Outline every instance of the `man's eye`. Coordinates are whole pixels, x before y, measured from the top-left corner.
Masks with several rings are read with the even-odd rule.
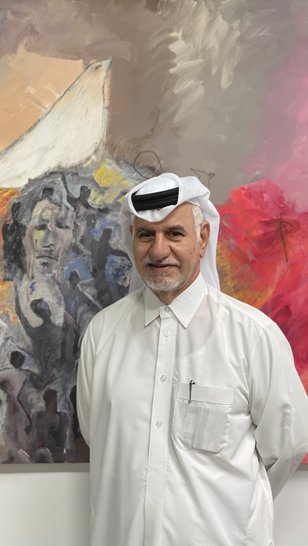
[[[176,230],[169,232],[169,237],[176,238],[182,237],[183,235],[184,234],[180,231]]]
[[[142,233],[138,235],[138,238],[142,240],[150,240],[152,238],[152,234],[150,233]]]

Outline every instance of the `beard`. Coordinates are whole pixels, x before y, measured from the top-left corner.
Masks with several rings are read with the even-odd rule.
[[[182,276],[177,279],[173,280],[169,280],[165,278],[158,278],[154,280],[145,278],[143,279],[145,284],[152,290],[155,291],[164,291],[166,292],[174,290],[178,288],[182,284],[184,280]]]
[[[153,291],[164,291],[168,292],[176,289],[185,281],[184,276],[182,275],[175,279],[171,279],[162,271],[161,273],[157,273],[155,277],[145,275],[143,278],[144,283]],[[144,266],[157,265],[169,265],[179,267],[180,263],[176,260],[171,258],[167,259],[169,258],[160,261],[156,261],[149,259],[144,260]]]

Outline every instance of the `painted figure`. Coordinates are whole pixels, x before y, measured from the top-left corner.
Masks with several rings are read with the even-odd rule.
[[[101,205],[94,207],[91,203],[91,192],[103,193],[92,178],[80,177],[75,173],[59,171],[47,174],[29,182],[12,204],[10,220],[3,224],[3,253],[5,269],[5,280],[10,282],[11,298],[9,313],[2,310],[0,334],[0,388],[3,392],[4,408],[2,418],[4,431],[0,445],[0,461],[5,462],[58,462],[87,460],[88,452],[76,423],[76,406],[75,399],[77,362],[79,354],[79,341],[89,321],[99,309],[114,301],[106,283],[101,296],[95,277],[105,275],[104,268],[109,256],[102,256],[96,245],[115,222],[112,218],[111,206]],[[127,269],[129,262],[127,254],[109,245],[105,252],[120,253]],[[91,296],[85,289],[85,285],[92,285]]]

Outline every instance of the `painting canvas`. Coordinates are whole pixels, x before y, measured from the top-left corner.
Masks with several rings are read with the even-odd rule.
[[[308,301],[306,256],[308,249],[307,131],[308,121],[308,5],[306,1],[290,0],[140,0],[52,0],[47,3],[42,0],[7,0],[0,5],[0,455],[0,463],[87,462],[89,453],[80,435],[76,413],[76,374],[81,337],[92,315],[129,292],[130,262],[121,241],[119,212],[125,192],[147,177],[167,171],[183,175],[195,174],[211,191],[211,196],[221,215],[218,262],[222,290],[263,310],[277,322],[289,340],[303,384],[308,393]]]

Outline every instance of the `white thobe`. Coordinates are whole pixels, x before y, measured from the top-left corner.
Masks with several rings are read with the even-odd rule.
[[[276,324],[261,312],[212,288],[200,277],[167,307],[148,289],[142,289],[124,298],[97,314],[88,327],[83,343],[78,376],[78,411],[81,430],[90,447],[90,478],[92,521],[92,546],[273,546],[273,495],[279,491],[308,450],[308,403],[306,394],[295,369],[289,344]]]

